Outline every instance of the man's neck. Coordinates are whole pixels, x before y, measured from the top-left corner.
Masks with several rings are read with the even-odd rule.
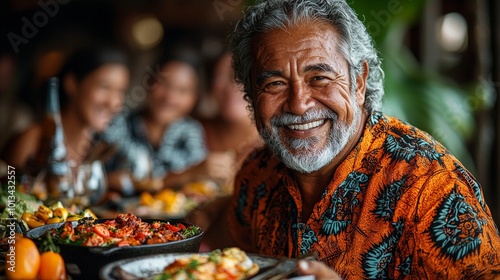
[[[328,170],[328,171],[324,173],[315,172],[314,174],[310,173],[309,174],[301,173],[295,173],[295,178],[297,179],[302,199],[302,218],[303,222],[307,221],[312,212],[314,205],[320,200],[322,195],[324,191],[331,181],[335,170]]]

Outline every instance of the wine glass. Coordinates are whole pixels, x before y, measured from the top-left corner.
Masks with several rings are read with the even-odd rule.
[[[163,185],[160,177],[154,177],[154,165],[153,160],[151,156],[146,147],[139,146],[134,148],[131,152],[133,160],[130,167],[130,177],[134,187],[135,191],[141,192],[144,191],[151,191],[155,192],[162,188]]]
[[[73,187],[74,193],[74,197],[73,202],[79,206],[86,207],[90,205],[94,205],[100,202],[104,196],[106,192],[107,188],[107,184],[106,175],[102,162],[96,159],[95,161],[84,163],[78,168],[77,174],[75,178]]]
[[[35,177],[32,184],[30,189],[30,193],[34,195],[39,199],[44,200],[61,200],[67,206],[66,199],[74,197],[74,190],[72,186],[72,176],[71,169],[68,168],[65,172],[61,173],[54,172],[48,167],[41,170]]]
[[[152,178],[153,172],[153,161],[146,147],[138,146],[133,148],[131,152],[133,156],[133,162],[131,162],[131,174],[134,179],[139,181],[146,180]]]

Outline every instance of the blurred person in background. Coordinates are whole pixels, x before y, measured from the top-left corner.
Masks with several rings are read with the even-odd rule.
[[[251,150],[263,144],[255,127],[250,116],[250,112],[247,108],[248,104],[243,97],[243,86],[235,82],[231,56],[229,53],[224,53],[217,61],[213,70],[211,81],[211,87],[210,96],[214,101],[216,113],[214,117],[202,120],[205,131],[207,147],[210,152],[218,152],[231,151],[235,153],[237,165],[236,171]]]
[[[205,143],[203,126],[190,115],[197,103],[200,89],[199,64],[197,58],[189,54],[180,54],[172,52],[158,62],[160,71],[150,78],[148,92],[146,99],[145,106],[139,110],[118,116],[106,132],[105,137],[108,142],[119,144],[119,152],[108,166],[109,182],[110,188],[123,194],[130,195],[145,191],[154,193],[166,188],[178,188],[189,182],[207,180],[213,180],[223,186],[233,173],[233,156],[229,153],[208,153]]]
[[[96,141],[98,133],[103,132],[114,116],[122,107],[125,92],[129,84],[129,74],[127,56],[120,51],[109,47],[93,47],[78,49],[68,58],[59,75],[60,86],[59,91],[59,96],[61,112],[61,118],[67,154],[67,160],[73,169],[77,168],[88,155]],[[35,123],[13,139],[5,151],[4,159],[10,164],[22,170],[28,170],[39,150],[43,129],[40,123]]]
[[[6,47],[0,47],[0,131],[2,132],[0,135],[0,151],[2,151],[10,138],[24,130],[33,122],[33,114],[29,108],[16,100],[15,95],[14,84],[16,80],[15,74],[17,61],[15,55]]]
[[[232,59],[230,53],[224,53],[217,60],[212,70],[210,97],[213,102],[207,102],[214,105],[216,112],[214,117],[201,120],[205,129],[207,146],[209,151],[216,152],[230,151],[235,153],[236,164],[233,171],[237,172],[243,161],[252,150],[263,145],[255,126],[251,118],[250,112],[247,108],[248,104],[243,97],[244,94],[242,85],[237,83],[234,76],[234,72],[232,68]],[[202,250],[209,250],[212,248],[219,248],[223,247],[225,238],[222,237],[225,232],[218,231],[219,223],[225,223],[224,214],[227,210],[232,189],[233,178],[231,180],[226,187],[221,191],[220,196],[206,205],[202,205],[191,212],[187,218],[191,222],[198,225],[205,231]]]

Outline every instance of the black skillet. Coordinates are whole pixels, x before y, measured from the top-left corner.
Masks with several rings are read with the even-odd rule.
[[[136,246],[112,247],[84,246],[65,244],[57,244],[60,248],[60,252],[65,262],[67,271],[74,279],[98,279],[99,271],[103,266],[111,262],[122,259],[147,255],[166,253],[178,253],[182,252],[191,253],[198,252],[201,244],[203,233],[200,228],[200,234],[183,240],[169,242],[167,243],[151,244]],[[40,242],[40,237],[44,235],[47,230],[61,227],[65,223],[59,223],[55,224],[51,224],[35,228],[30,230],[26,233],[26,237],[32,239],[36,242]],[[156,219],[142,219],[142,221],[150,223],[156,221],[163,221]],[[107,219],[98,219],[93,223],[103,223]],[[187,227],[192,226],[189,223],[179,222]],[[72,225],[76,226],[78,222],[74,221]]]

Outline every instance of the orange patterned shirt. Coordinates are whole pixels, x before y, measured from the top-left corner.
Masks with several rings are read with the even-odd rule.
[[[301,194],[288,169],[266,149],[257,152],[248,159],[238,175],[229,218],[229,223],[233,236],[240,247],[248,251],[266,255],[295,257],[308,252],[316,252],[320,260],[326,263],[346,279],[476,279],[494,279],[496,274],[500,279],[500,239],[498,230],[485,203],[480,185],[455,157],[426,133],[397,119],[374,112],[368,120],[362,137],[357,145],[337,168],[321,199],[314,207],[313,213],[305,223],[301,222]]]

